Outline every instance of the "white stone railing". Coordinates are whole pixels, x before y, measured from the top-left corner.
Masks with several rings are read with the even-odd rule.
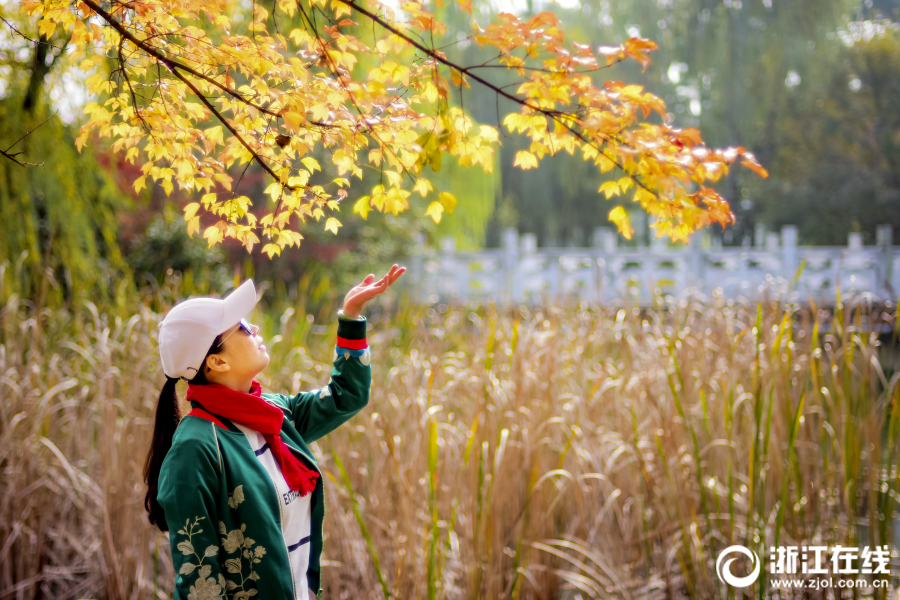
[[[720,287],[725,298],[756,300],[765,288],[784,291],[803,260],[807,261],[798,281],[791,287],[791,298],[804,302],[809,298],[821,305],[833,305],[839,280],[842,298],[867,293],[877,301],[896,301],[900,282],[900,253],[892,244],[891,225],[878,226],[876,247],[863,247],[860,233],[850,233],[847,247],[811,247],[797,246],[797,227],[789,225],[765,237],[765,247],[702,247],[700,234],[693,235],[689,244],[671,248],[656,242],[648,248],[616,248],[616,233],[607,227],[595,229],[592,248],[537,248],[535,234],[519,235],[515,228],[503,231],[503,248],[477,251],[455,251],[452,237],[442,240],[442,250],[425,248],[421,240],[411,259],[408,284],[416,300],[426,303],[488,301],[542,304],[572,300],[618,305],[650,306],[658,293],[677,296],[689,287],[708,295]]]

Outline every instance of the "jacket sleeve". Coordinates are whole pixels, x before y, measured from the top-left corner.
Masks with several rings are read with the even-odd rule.
[[[329,381],[324,387],[285,398],[293,417],[294,426],[307,443],[311,443],[327,434],[354,416],[368,403],[371,380],[371,352],[366,340],[366,318],[349,319],[340,312],[333,366]]]
[[[218,449],[212,433],[209,440],[191,435],[196,431],[176,432],[176,440],[166,457],[161,468],[157,498],[164,511],[169,531],[172,558],[176,577],[173,597],[177,600],[226,597],[226,581],[218,561],[219,549],[217,495],[220,465]],[[190,423],[181,422],[179,429]]]

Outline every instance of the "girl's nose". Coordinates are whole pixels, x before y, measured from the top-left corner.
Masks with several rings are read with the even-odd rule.
[[[260,329],[259,326],[251,324],[250,326],[252,331],[252,335],[256,336],[258,333]]]

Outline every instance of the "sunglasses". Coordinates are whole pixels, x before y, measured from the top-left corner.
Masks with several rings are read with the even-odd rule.
[[[253,336],[259,330],[258,327],[251,325],[245,320],[242,318],[238,324],[238,328],[221,340],[217,347],[220,347],[225,341],[229,337],[239,330],[243,330],[245,332],[250,336]]]

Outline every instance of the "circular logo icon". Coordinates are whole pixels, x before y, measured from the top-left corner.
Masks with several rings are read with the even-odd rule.
[[[760,562],[756,553],[741,545],[733,545],[724,549],[720,554],[716,563],[716,567],[717,575],[721,581],[735,587],[741,588],[746,587],[754,583],[758,578],[760,571]],[[734,557],[723,561],[728,555],[734,553],[738,553],[743,554],[750,558],[755,566],[752,572],[748,575],[743,577],[732,575],[730,565],[738,558]]]

